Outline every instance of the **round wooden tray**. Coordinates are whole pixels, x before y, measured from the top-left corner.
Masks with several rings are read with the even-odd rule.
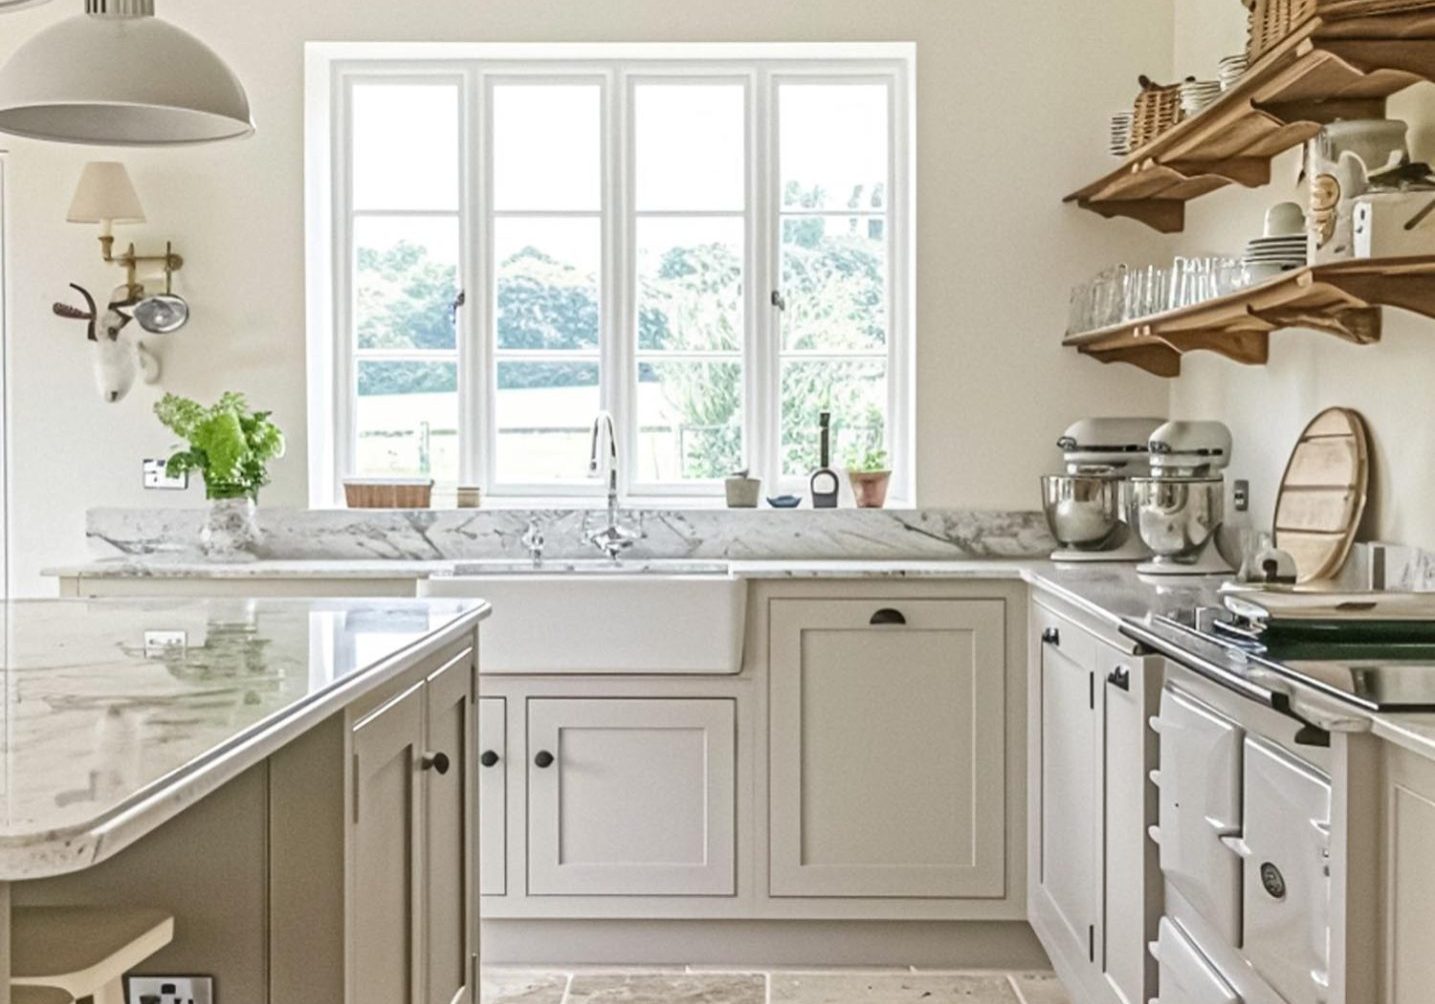
[[[1332,408],[1319,414],[1305,429],[1292,452],[1278,494],[1274,527],[1275,546],[1291,554],[1296,564],[1299,584],[1330,579],[1339,573],[1349,555],[1367,503],[1369,475],[1369,437],[1362,417],[1352,409]]]

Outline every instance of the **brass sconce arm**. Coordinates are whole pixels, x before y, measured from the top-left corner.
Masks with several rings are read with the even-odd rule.
[[[134,244],[130,244],[126,252],[116,257],[113,252],[115,238],[111,235],[102,235],[99,239],[101,244],[103,260],[109,264],[117,264],[126,270],[126,284],[130,298],[138,298],[143,296],[143,286],[137,280],[137,272],[140,265],[151,263],[163,263],[166,280],[166,291],[170,291],[172,274],[183,268],[184,262],[183,257],[174,252],[171,242],[167,242],[165,254],[159,255],[141,255],[137,254]]]

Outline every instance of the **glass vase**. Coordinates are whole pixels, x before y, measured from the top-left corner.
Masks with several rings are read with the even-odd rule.
[[[201,551],[208,560],[219,562],[252,561],[258,559],[257,548],[262,535],[258,525],[256,504],[251,497],[211,499],[200,539]]]

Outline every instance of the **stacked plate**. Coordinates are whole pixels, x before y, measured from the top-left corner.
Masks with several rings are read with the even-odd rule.
[[[1307,237],[1303,234],[1299,235],[1255,238],[1247,244],[1243,261],[1254,280],[1259,281],[1307,265]]]
[[[1249,63],[1247,54],[1237,54],[1220,59],[1218,72],[1219,82],[1222,90],[1228,90],[1237,83],[1248,67]]]
[[[1187,118],[1196,114],[1219,98],[1222,92],[1222,84],[1218,81],[1200,81],[1192,79],[1180,83],[1180,103],[1182,111]]]
[[[1109,151],[1114,156],[1124,158],[1130,150],[1130,146],[1133,118],[1133,113],[1129,111],[1114,113],[1111,118],[1109,142]]]

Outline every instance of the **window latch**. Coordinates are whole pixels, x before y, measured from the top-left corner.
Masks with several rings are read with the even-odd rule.
[[[458,321],[458,313],[461,308],[466,305],[466,291],[460,290],[450,305],[451,322],[456,328]]]
[[[784,313],[787,309],[787,301],[784,295],[779,290],[774,290],[771,295],[771,305]]]

